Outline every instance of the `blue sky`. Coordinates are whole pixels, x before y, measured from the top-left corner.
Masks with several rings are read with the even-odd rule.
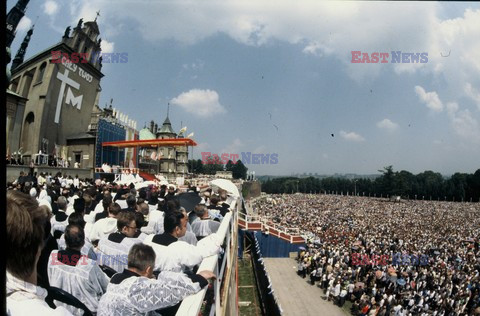
[[[194,158],[200,158],[202,151],[217,153],[278,153],[278,164],[246,165],[257,174],[285,175],[307,172],[323,174],[344,173],[372,174],[389,165],[416,173],[428,170],[449,174],[456,172],[474,172],[480,165],[480,7],[477,3],[416,3],[285,1],[130,1],[81,0],[69,1],[31,1],[11,49],[14,55],[30,25],[36,21],[35,30],[27,52],[27,58],[60,41],[67,25],[75,26],[81,16],[85,21],[94,20],[96,11],[100,10],[99,24],[104,52],[128,53],[128,63],[104,64],[100,107],[113,98],[115,107],[137,121],[139,129],[152,119],[162,124],[170,101],[170,119],[176,132],[185,125],[200,145],[194,149]],[[428,63],[392,64],[390,56],[385,64],[351,63],[351,51],[374,52],[392,52],[428,53]],[[8,0],[7,11],[15,3]]]

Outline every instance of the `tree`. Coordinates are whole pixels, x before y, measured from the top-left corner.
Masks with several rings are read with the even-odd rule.
[[[209,156],[208,158],[207,156],[206,162],[203,166],[203,170],[205,174],[209,174],[213,175],[218,171],[223,171],[224,169],[224,167],[220,160],[221,159],[217,156]]]
[[[248,168],[243,164],[241,160],[238,160],[236,164],[231,163],[234,165],[231,168],[233,178],[236,179],[246,179],[247,175],[247,172]]]
[[[394,184],[394,176],[393,167],[391,164],[390,166],[384,167],[383,170],[377,170],[382,173],[381,177],[377,179],[379,184],[380,184],[380,193],[383,194],[387,195],[391,195],[393,194]]]
[[[188,163],[188,167],[192,173],[199,174],[204,173],[203,166],[201,159],[196,159],[198,160],[189,160]]]
[[[235,165],[232,160],[229,160],[225,166],[225,170],[228,171],[232,171],[232,173]]]

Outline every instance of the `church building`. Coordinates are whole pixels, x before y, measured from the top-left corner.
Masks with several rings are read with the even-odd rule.
[[[69,152],[66,147],[68,139],[83,132],[88,131],[93,108],[98,103],[101,91],[100,80],[104,76],[101,71],[102,61],[98,56],[101,51],[101,42],[99,29],[96,20],[83,23],[81,19],[73,30],[67,27],[61,41],[28,59],[24,60],[27,47],[33,32],[33,28],[29,31],[13,61],[11,67],[10,84],[7,92],[18,98],[23,106],[21,116],[13,112],[9,121],[7,113],[7,135],[13,135],[7,141],[12,150],[21,151],[25,165],[32,159],[48,155],[63,156],[66,160]],[[76,60],[75,56],[83,56],[87,60]],[[93,161],[81,163],[85,165],[93,165]],[[85,157],[80,153],[79,157]]]

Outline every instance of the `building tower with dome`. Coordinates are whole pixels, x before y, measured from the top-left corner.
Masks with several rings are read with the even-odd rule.
[[[188,146],[164,146],[156,148],[142,148],[140,151],[138,168],[152,174],[158,174],[168,179],[174,179],[177,177],[182,177],[188,173]],[[158,126],[153,120],[150,123],[150,129],[145,125],[143,129],[139,131],[139,140],[166,139],[173,139],[184,138],[184,133],[181,131],[177,134],[173,129],[167,112],[167,116],[160,128]]]

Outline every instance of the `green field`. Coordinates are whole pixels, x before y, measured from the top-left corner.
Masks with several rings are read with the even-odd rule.
[[[254,276],[253,272],[250,258],[248,254],[246,254],[243,260],[238,260],[238,284],[239,306],[239,314],[247,316],[261,316],[261,311],[258,305],[258,301],[259,301],[256,289]],[[243,306],[242,302],[250,302],[249,306]]]

